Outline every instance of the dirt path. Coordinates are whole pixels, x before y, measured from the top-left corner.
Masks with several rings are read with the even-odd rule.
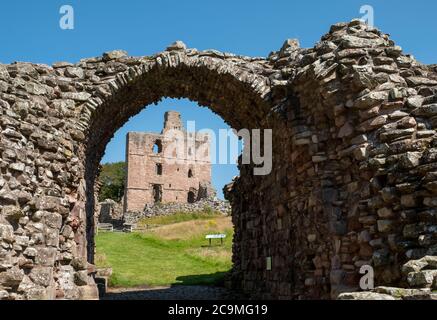
[[[106,294],[101,300],[237,300],[242,298],[241,296],[231,292],[224,288],[207,286],[192,286],[176,285],[178,286],[148,287],[124,288],[109,288]]]

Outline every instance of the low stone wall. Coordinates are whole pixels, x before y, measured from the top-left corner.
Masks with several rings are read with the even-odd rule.
[[[178,203],[158,204],[154,204],[146,205],[143,212],[126,212],[123,217],[124,224],[133,224],[137,223],[141,219],[147,217],[157,216],[164,215],[169,215],[177,213],[181,213],[204,212],[209,210],[222,213],[223,215],[227,215],[231,213],[231,207],[229,202],[218,199],[205,199],[191,204],[185,203]]]

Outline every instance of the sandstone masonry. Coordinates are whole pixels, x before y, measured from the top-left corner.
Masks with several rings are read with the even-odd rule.
[[[188,133],[184,130],[179,113],[172,111],[165,113],[164,127],[161,134],[131,132],[127,134],[126,153],[127,176],[124,200],[124,212],[135,211],[142,212],[146,204],[159,203],[193,203],[211,195],[213,191],[211,185],[211,175],[210,148],[208,136],[197,133]]]
[[[131,211],[125,212],[123,216],[123,223],[130,225],[134,225],[141,219],[155,216],[170,215],[177,213],[219,213],[225,215],[230,215],[231,209],[229,202],[215,198],[216,199],[206,198],[192,203],[183,203],[151,204],[146,205],[143,212]]]

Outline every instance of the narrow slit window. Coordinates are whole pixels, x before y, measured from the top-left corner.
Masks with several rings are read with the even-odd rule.
[[[162,165],[163,164],[156,164],[156,174],[158,175],[162,175],[163,170]]]

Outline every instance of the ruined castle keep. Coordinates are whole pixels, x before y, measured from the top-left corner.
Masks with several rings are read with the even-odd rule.
[[[234,129],[273,129],[273,170],[268,176],[253,176],[253,164],[239,164],[240,175],[225,192],[231,203],[234,226],[233,265],[228,284],[257,298],[284,299],[336,298],[340,292],[359,290],[360,267],[367,264],[375,268],[375,286],[386,285],[401,287],[432,286],[435,274],[410,261],[437,254],[437,73],[436,66],[424,65],[405,53],[385,34],[358,21],[333,25],[313,48],[300,48],[296,40],[287,40],[283,46],[266,57],[249,57],[215,51],[190,49],[179,41],[153,56],[131,57],[122,51],[108,52],[99,57],[84,59],[75,64],[63,62],[51,66],[21,62],[0,66],[0,299],[94,299],[98,294],[93,280],[94,224],[94,189],[100,161],[109,140],[128,119],[150,104],[159,102],[163,97],[187,98],[209,108],[220,116]],[[432,268],[431,258],[425,258],[427,265]]]
[[[127,173],[124,201],[124,211],[143,211],[145,204],[160,203],[193,203],[212,194],[211,183],[210,144],[208,136],[193,132],[188,133],[184,130],[179,112],[170,111],[165,113],[164,127],[161,134],[132,132],[127,133],[126,153]]]

